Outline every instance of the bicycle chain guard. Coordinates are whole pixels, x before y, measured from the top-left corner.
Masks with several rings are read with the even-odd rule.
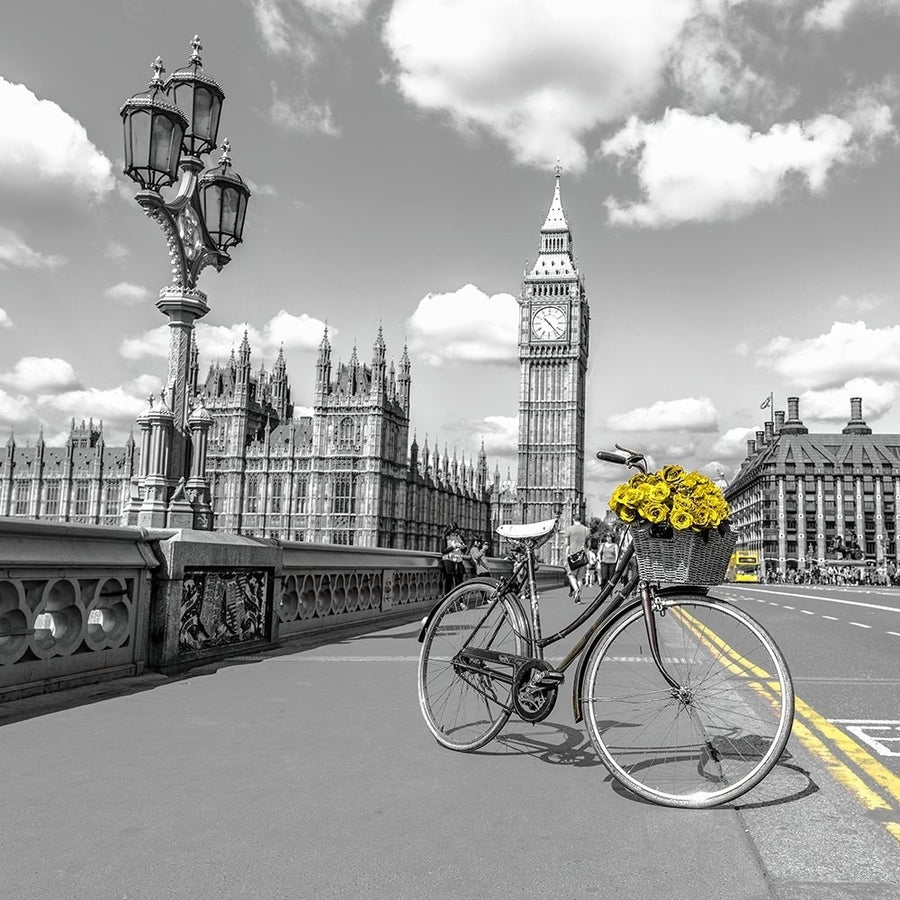
[[[558,694],[558,688],[554,686],[540,686],[533,683],[535,674],[553,670],[552,666],[544,660],[532,659],[517,667],[513,677],[512,692],[512,701],[515,712],[524,721],[536,723],[544,720],[554,708]]]

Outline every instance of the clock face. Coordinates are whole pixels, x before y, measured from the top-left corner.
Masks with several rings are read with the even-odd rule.
[[[542,340],[558,340],[564,337],[566,329],[566,314],[560,307],[548,306],[537,310],[534,314],[532,320],[532,332],[535,338]]]

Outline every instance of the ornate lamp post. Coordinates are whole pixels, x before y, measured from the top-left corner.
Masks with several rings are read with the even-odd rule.
[[[209,311],[206,294],[197,288],[198,276],[209,264],[219,270],[230,261],[229,250],[241,242],[250,189],[231,167],[229,141],[223,141],[220,164],[204,172],[203,156],[215,149],[224,94],[220,86],[202,71],[199,36],[193,38],[189,63],[165,79],[162,59],[157,56],[148,90],[129,98],[120,110],[124,129],[125,173],[141,187],[135,199],[163,231],[171,260],[172,283],[161,289],[156,307],[169,318],[168,378],[159,406],[172,416],[171,437],[159,437],[171,445],[141,466],[142,478],[128,514],[129,521],[151,527],[186,527],[211,528],[212,520],[206,471],[205,440],[193,447],[190,420],[193,397],[189,395],[189,372],[194,322]],[[175,198],[165,201],[159,190],[177,182]],[[192,452],[204,457],[191,460]]]

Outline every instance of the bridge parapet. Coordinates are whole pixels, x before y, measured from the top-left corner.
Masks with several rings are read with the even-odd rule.
[[[41,523],[17,518],[0,518],[0,698],[9,699],[87,682],[141,673],[147,661],[147,630],[152,572],[159,566],[147,529]]]
[[[443,593],[439,555],[415,551],[299,543],[216,532],[59,524],[0,517],[0,701],[77,684],[140,673],[147,666],[167,672],[275,646],[279,641],[306,634],[424,614]],[[562,584],[562,569],[547,566],[539,572],[542,587]],[[490,561],[497,575],[509,566],[505,560]]]

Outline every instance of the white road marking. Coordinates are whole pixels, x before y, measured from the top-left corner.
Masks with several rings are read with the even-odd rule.
[[[822,614],[822,618],[824,619],[832,621],[839,621],[836,617]]]
[[[780,604],[770,601],[769,600],[769,605],[776,606],[776,607],[780,605]]]
[[[872,626],[866,624],[850,621],[849,624],[854,625],[854,626],[866,629],[870,629]]]
[[[803,594],[779,591],[779,596],[788,596],[800,598],[840,604],[858,606],[866,608],[892,612],[900,615],[900,606],[895,607],[833,598],[823,596],[811,593]],[[760,589],[743,588],[742,590],[748,591]],[[763,599],[758,602],[768,602]]]
[[[892,631],[887,631],[886,633],[890,635],[896,636],[900,637],[900,633]]]
[[[784,605],[784,608],[790,610],[795,610],[795,608],[794,606]]]
[[[812,611],[808,610],[799,610],[801,613],[810,615],[814,615],[816,614]]]
[[[894,720],[875,720],[853,719],[849,720],[829,719],[832,723],[840,725],[874,749],[882,756],[895,757],[900,757],[900,721]],[[887,746],[889,744],[895,744],[897,749]],[[872,731],[878,734],[868,734]]]

